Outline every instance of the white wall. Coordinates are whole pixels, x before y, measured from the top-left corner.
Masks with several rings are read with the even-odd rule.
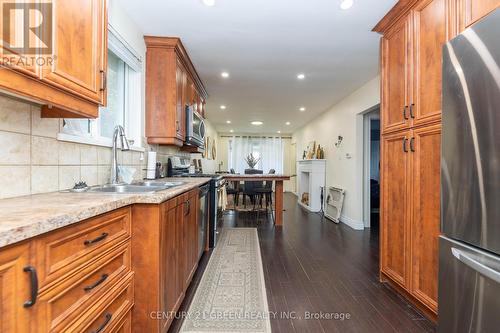
[[[302,159],[302,153],[307,147],[309,142],[313,141],[325,148],[325,157],[327,161],[327,168],[326,185],[340,187],[346,190],[346,195],[341,220],[352,227],[358,229],[362,229],[364,225],[363,221],[362,182],[363,158],[363,128],[362,113],[380,102],[380,92],[379,77],[376,77],[309,123],[294,133],[292,141],[297,145],[296,159]],[[341,147],[337,149],[334,145],[339,135],[344,137]]]

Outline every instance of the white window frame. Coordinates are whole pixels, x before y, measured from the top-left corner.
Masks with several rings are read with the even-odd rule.
[[[112,52],[126,64],[125,69],[125,87],[126,109],[124,112],[124,121],[126,133],[129,139],[134,140],[134,144],[131,146],[131,150],[146,151],[142,144],[142,136],[143,122],[142,118],[143,80],[143,67],[142,58],[126,40],[109,24],[108,27],[108,51]],[[99,119],[90,119],[90,131],[88,134],[77,131],[73,132],[66,130],[63,133],[63,121],[61,121],[60,130],[57,139],[61,141],[67,141],[108,147],[112,147],[112,139],[100,136],[100,124]],[[139,94],[128,94],[128,90],[139,91]]]

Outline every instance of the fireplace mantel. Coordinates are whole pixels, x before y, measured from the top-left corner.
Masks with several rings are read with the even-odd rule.
[[[326,160],[322,159],[314,159],[312,160],[302,160],[298,161],[297,175],[298,177],[298,201],[299,205],[312,212],[317,212],[321,211],[321,193],[325,186],[326,178]]]

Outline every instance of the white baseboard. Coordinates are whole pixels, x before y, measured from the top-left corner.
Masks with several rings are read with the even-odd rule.
[[[358,221],[344,215],[341,215],[340,220],[340,221],[353,229],[358,230],[364,230],[364,225],[363,221]]]

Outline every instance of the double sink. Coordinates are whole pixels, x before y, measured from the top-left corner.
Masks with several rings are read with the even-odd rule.
[[[110,184],[90,187],[84,192],[118,193],[152,193],[172,188],[183,185],[185,182],[169,182],[147,181],[141,181],[139,182],[135,182],[131,184]]]

